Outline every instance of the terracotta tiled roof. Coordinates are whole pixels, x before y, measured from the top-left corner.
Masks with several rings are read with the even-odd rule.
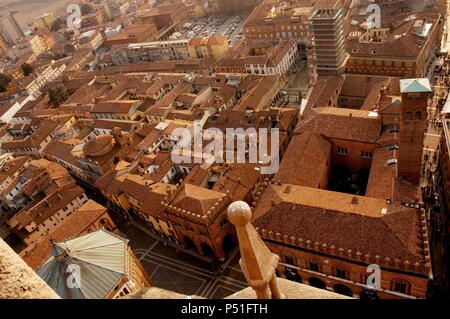
[[[30,157],[26,156],[19,156],[21,157],[14,158],[6,162],[0,170],[0,184],[4,182],[7,178],[13,175],[20,169],[22,168],[26,161],[30,159]]]
[[[117,127],[121,128],[122,131],[126,132],[130,132],[133,125],[134,124],[138,122],[134,121],[116,120],[99,119],[95,119],[92,124],[91,124],[93,128],[111,130]]]
[[[71,201],[75,199],[79,196],[85,192],[80,186],[74,186],[74,187],[63,189],[55,193],[48,196],[42,200],[38,202],[33,206],[23,210],[10,219],[8,222],[12,227],[17,227],[20,229],[33,222],[37,225],[41,224],[44,221],[51,216],[57,211],[61,209]]]
[[[111,171],[108,171],[107,173],[102,176],[96,181],[96,185],[100,191],[104,191],[113,195],[118,195],[122,192],[120,187],[121,181],[118,181],[115,177],[115,172]]]
[[[345,253],[349,248],[354,253],[361,252],[363,256],[368,253],[372,256],[378,255],[382,258],[388,257],[392,260],[396,258],[405,261],[423,263],[425,254],[421,248],[423,243],[420,222],[420,213],[418,209],[404,207],[398,204],[388,204],[382,200],[285,184],[279,185],[271,184],[262,197],[255,210],[253,224],[261,229],[290,237],[301,238],[305,241],[310,240],[313,245],[317,242],[320,246],[325,243],[329,247],[334,244],[337,254],[340,247],[344,248]]]
[[[199,165],[197,165],[192,168],[188,174],[184,179],[184,182],[190,184],[200,186],[204,186],[210,176],[209,170]]]
[[[332,144],[320,134],[306,132],[300,135],[293,137],[282,159],[278,173],[275,175],[274,180],[284,183],[317,188],[327,186],[325,185],[320,185],[323,179],[327,180],[328,168],[331,164],[331,154]]]
[[[121,176],[122,182],[120,186],[122,192],[131,197],[135,199],[141,203],[143,203],[147,195],[147,183],[145,178],[141,176],[133,174],[128,174],[128,173]]]
[[[96,76],[115,76],[119,75],[128,76],[129,74],[151,72],[170,72],[185,73],[211,70],[215,61],[212,59],[206,58],[204,59],[173,60],[172,60],[130,64],[125,64],[107,68],[93,72],[79,72],[76,76],[80,78]]]
[[[149,148],[155,143],[162,138],[162,134],[159,130],[155,129],[151,132],[139,143],[138,148],[140,149],[144,149],[144,150]]]
[[[204,215],[217,203],[219,199],[227,197],[224,193],[193,185],[189,184],[184,184],[183,188],[178,193],[175,197],[170,203],[172,205],[197,214]]]
[[[228,194],[232,201],[243,200],[247,199],[247,197],[254,188],[257,183],[262,176],[259,170],[254,169],[259,165],[246,163],[244,164],[236,164],[231,165],[227,171],[218,179],[214,185],[213,190],[221,192],[225,192],[229,191],[229,194]]]
[[[164,207],[161,203],[167,194],[169,189],[173,191],[176,189],[175,185],[160,183],[155,183],[148,187],[148,190],[146,194],[146,197],[140,210],[142,213],[157,217],[164,212]]]
[[[175,3],[173,4],[168,4],[160,5],[151,9],[145,16],[153,16],[170,14],[171,13],[178,9],[183,8],[185,8],[185,5],[182,3]]]
[[[59,225],[53,232],[43,237],[35,244],[22,251],[20,255],[31,268],[36,269],[40,267],[51,255],[51,244],[50,240],[54,240],[58,242],[62,242],[71,239],[80,235],[90,227],[94,222],[107,213],[107,209],[101,205],[92,200],[89,200],[82,206],[78,210],[74,212],[63,221]]]
[[[387,200],[387,199],[398,202],[405,201],[418,201],[421,199],[420,190],[416,185],[413,185],[397,177],[397,164],[388,165],[388,160],[398,159],[399,151],[398,149],[390,149],[390,146],[387,142],[386,144],[377,148],[374,153],[373,156],[367,188],[365,195],[369,197]],[[398,143],[398,140],[394,140],[395,144]]]
[[[365,111],[332,107],[314,108],[309,118],[299,121],[295,133],[300,134],[304,132],[312,132],[324,135],[325,137],[333,139],[340,139],[364,142],[367,143],[376,143],[381,134],[382,125],[381,118],[378,114]]]
[[[344,79],[342,76],[322,76],[318,78],[318,79],[311,93],[306,107],[307,109],[315,107],[324,107],[329,106],[328,103],[330,99],[334,94],[339,92],[339,88],[342,86]]]
[[[138,37],[142,34],[151,30],[155,32],[156,32],[156,26],[153,24],[134,24],[124,29],[110,38],[109,40],[113,41],[117,40],[128,39],[132,40],[134,38]]]
[[[74,158],[71,152],[75,146],[83,143],[82,140],[75,139],[63,141],[58,141],[60,140],[53,139],[42,152],[48,156],[54,157],[76,166],[78,165],[78,161]]]
[[[128,114],[130,111],[138,102],[134,100],[123,100],[121,101],[115,101],[101,102],[96,104],[92,109],[92,113],[124,113]]]
[[[227,37],[218,35],[214,35],[210,37],[209,36],[207,43],[209,45],[220,45],[228,41]]]
[[[418,36],[413,33],[413,27],[415,22],[420,19],[426,19],[426,22],[433,24],[432,28],[436,28],[440,16],[439,13],[423,11],[425,12],[418,12],[413,14],[409,13],[404,13],[399,16],[391,17],[391,19],[396,19],[389,26],[391,29],[388,38],[382,42],[364,43],[356,41],[347,41],[346,47],[348,52],[355,57],[396,57],[404,59],[414,59],[418,58],[422,51],[424,49],[428,39]],[[385,16],[384,19],[389,20]],[[356,17],[357,19],[361,17]]]

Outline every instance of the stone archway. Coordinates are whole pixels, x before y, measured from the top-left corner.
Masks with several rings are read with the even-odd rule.
[[[183,239],[185,248],[188,249],[192,249],[196,250],[196,246],[194,242],[190,237],[186,236],[184,236]]]
[[[360,299],[364,300],[367,299],[379,299],[379,297],[376,291],[371,289],[364,288],[360,294]]]
[[[316,277],[310,277],[308,280],[309,285],[320,289],[326,289],[326,286],[325,282],[320,279]]]
[[[345,295],[351,297],[353,296],[353,293],[351,289],[346,286],[342,284],[337,284],[333,286],[334,291],[339,294]]]
[[[208,256],[214,257],[215,255],[214,251],[211,247],[211,246],[207,244],[202,242],[200,247],[203,253],[203,255]]]
[[[229,234],[225,236],[222,243],[222,248],[225,255],[226,257],[235,247],[236,246],[233,238],[231,234]]]

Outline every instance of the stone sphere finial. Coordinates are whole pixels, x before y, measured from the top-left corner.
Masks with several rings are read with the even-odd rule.
[[[236,226],[244,226],[250,222],[252,215],[250,206],[245,202],[243,201],[236,201],[231,204],[228,208],[227,213],[229,219],[232,224]]]

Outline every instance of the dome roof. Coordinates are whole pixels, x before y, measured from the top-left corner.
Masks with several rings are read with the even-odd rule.
[[[93,157],[100,156],[107,154],[114,146],[115,144],[115,140],[112,135],[111,135],[103,134],[105,135],[100,135],[98,136],[94,139],[88,142],[84,145],[83,150],[84,155]]]
[[[52,243],[52,256],[43,266],[35,271],[62,299],[103,299],[107,297],[121,279],[127,272],[125,263],[127,250],[127,241],[113,234],[102,229],[98,231],[84,235],[62,243]]]

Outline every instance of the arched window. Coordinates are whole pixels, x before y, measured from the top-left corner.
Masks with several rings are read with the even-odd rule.
[[[406,120],[412,120],[412,112],[407,112],[406,115]]]
[[[335,270],[335,276],[341,278],[346,279],[347,276],[346,271],[344,268],[340,267],[336,267]]]
[[[421,120],[422,112],[421,111],[417,111],[415,114],[415,119],[417,120]]]
[[[393,283],[393,290],[397,292],[404,293],[402,294],[407,294],[409,289],[409,284],[407,281],[401,280],[395,280]]]

